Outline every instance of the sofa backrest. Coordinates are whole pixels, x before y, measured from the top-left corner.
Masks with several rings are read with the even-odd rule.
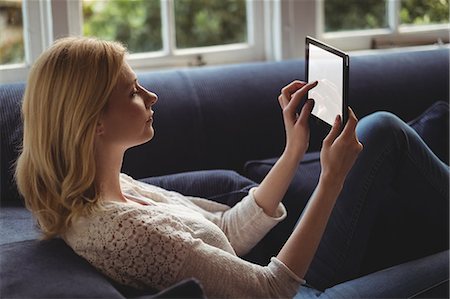
[[[13,178],[14,168],[14,163],[17,157],[17,154],[21,144],[23,129],[22,130],[21,109],[21,101],[25,87],[25,83],[17,83],[15,84],[8,84],[0,85],[0,170],[0,188],[1,186],[0,201],[0,205],[9,204],[19,205],[21,204]]]
[[[154,119],[155,137],[151,142],[128,150],[124,159],[123,171],[137,178],[201,169],[231,169],[239,172],[247,160],[278,156],[284,147],[284,131],[281,112],[277,100],[281,88],[293,80],[304,79],[304,60],[289,60],[288,61],[247,63],[242,64],[138,73],[140,84],[159,95],[159,101],[154,107],[155,112]],[[350,79],[349,102],[359,118],[379,110],[391,111],[407,121],[413,119],[433,103],[440,100],[449,101],[449,47],[444,47],[434,50],[370,54],[350,57]],[[22,129],[20,113],[20,104],[24,89],[24,83],[0,85],[1,147],[1,204],[19,202],[11,171],[21,142]],[[324,133],[312,124],[310,150],[319,150]]]

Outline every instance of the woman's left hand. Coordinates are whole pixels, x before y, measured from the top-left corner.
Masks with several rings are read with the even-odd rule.
[[[278,97],[279,103],[283,111],[283,115],[286,134],[286,145],[285,152],[296,157],[300,160],[308,148],[309,144],[310,132],[308,120],[314,105],[313,100],[307,100],[299,115],[297,112],[302,100],[308,91],[316,86],[318,82],[308,83],[296,80],[282,88],[280,96]]]

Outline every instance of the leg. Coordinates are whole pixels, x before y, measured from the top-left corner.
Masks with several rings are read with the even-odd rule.
[[[307,287],[301,287],[294,299],[336,299],[359,298],[448,298],[449,266],[449,252],[446,250],[429,256],[375,272],[365,276],[349,281],[341,283],[328,289],[323,292]]]
[[[318,297],[320,298],[424,298],[448,298],[448,284],[449,258],[448,251],[444,251],[426,257],[405,263],[386,269],[337,285],[327,290]]]
[[[435,237],[448,245],[448,194],[449,168],[434,155],[420,138],[416,132],[395,116],[389,113],[376,113],[361,120],[356,130],[364,148],[348,177],[334,209],[321,243],[306,278],[309,283],[319,289],[328,288],[336,284],[359,276],[361,266],[368,244],[371,231],[384,206],[396,207],[389,213],[401,210],[417,215],[416,221],[426,226],[426,230],[440,233]],[[416,242],[420,243],[423,236],[415,233]]]

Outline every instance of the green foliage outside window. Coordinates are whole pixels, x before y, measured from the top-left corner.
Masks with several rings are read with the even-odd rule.
[[[23,27],[22,10],[22,3],[18,1],[10,1],[0,0],[0,65],[2,64],[23,63],[25,58],[24,39]]]
[[[379,0],[325,0],[324,4],[325,24],[325,32],[329,32],[349,30],[359,30],[380,28],[384,28],[388,27],[386,6],[385,1]]]
[[[325,14],[325,31],[330,32],[348,30],[357,30],[383,28],[388,28],[387,11],[387,0],[324,0]],[[400,2],[400,24],[418,25],[449,23],[449,0],[395,0]]]
[[[85,36],[95,36],[109,40],[117,40],[123,42],[131,52],[147,52],[161,50],[162,48],[160,0],[114,0],[106,1],[92,0],[86,1],[83,1],[83,15],[84,19],[83,28],[83,32]]]
[[[245,42],[247,38],[246,11],[246,5],[245,0],[175,0],[176,43],[178,48],[200,47],[225,44]]]
[[[148,52],[162,49],[160,0],[83,0],[83,14],[84,18],[83,33],[87,36],[95,36],[110,40],[118,40],[126,44],[131,52]],[[242,42],[246,42],[246,4],[244,0],[174,0],[176,43],[177,48],[199,47]]]
[[[110,40],[119,40],[126,44],[131,52],[148,52],[162,50],[161,9],[161,0],[83,0],[83,34],[89,36],[95,36]],[[246,0],[174,0],[176,41],[176,48],[186,48],[245,42],[247,39]],[[387,0],[319,0],[324,2],[325,14],[325,32],[346,30],[384,28],[388,28],[387,11]],[[24,61],[24,48],[21,0],[0,0],[0,64],[6,64]],[[400,2],[400,24],[415,25],[445,23],[449,23],[449,0],[395,0]]]
[[[417,25],[428,24],[449,23],[449,0],[401,0],[400,22],[403,24],[415,24]]]

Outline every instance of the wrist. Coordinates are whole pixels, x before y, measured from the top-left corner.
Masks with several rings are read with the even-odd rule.
[[[306,151],[307,150],[301,149],[294,149],[294,148],[290,146],[286,146],[280,158],[282,157],[283,158],[287,160],[290,160],[292,163],[299,164],[300,162],[303,158]]]
[[[344,182],[345,181],[338,176],[330,173],[324,173],[323,171],[320,175],[318,184],[322,186],[331,192],[340,193],[343,187]]]

